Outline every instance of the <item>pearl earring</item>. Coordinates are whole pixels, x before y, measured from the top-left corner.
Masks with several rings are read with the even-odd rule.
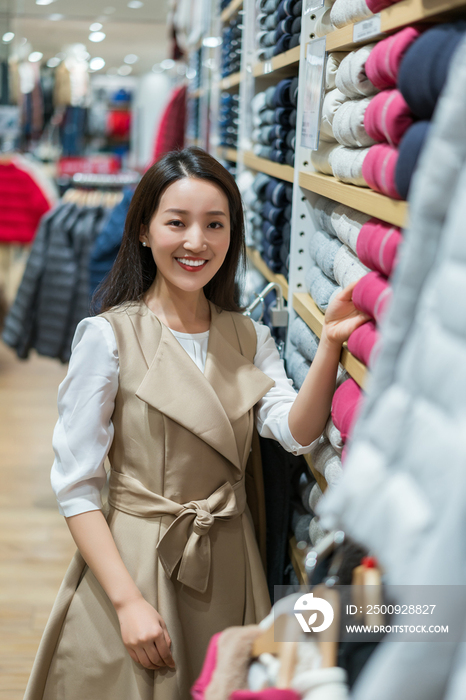
[[[142,244],[145,248],[147,245],[147,243],[143,241]]]

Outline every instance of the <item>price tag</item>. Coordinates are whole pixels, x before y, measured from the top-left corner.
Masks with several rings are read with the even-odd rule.
[[[311,41],[307,46],[305,73],[304,100],[301,145],[312,150],[317,150],[319,142],[320,127],[322,103],[324,92],[324,72],[326,53],[326,39],[325,37]]]
[[[370,38],[377,36],[381,33],[381,17],[379,13],[368,19],[355,23],[353,27],[353,43],[364,41]]]
[[[272,63],[273,62],[269,60],[264,63],[263,72],[264,75],[269,73],[273,71]]]
[[[304,14],[304,16],[310,14],[323,7],[324,5],[325,0],[307,0],[305,7]]]

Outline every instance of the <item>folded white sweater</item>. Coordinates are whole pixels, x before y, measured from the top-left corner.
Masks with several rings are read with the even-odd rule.
[[[330,142],[334,142],[337,140],[333,131],[333,123],[335,115],[344,102],[349,99],[338,89],[335,88],[326,93],[323,103],[322,110],[322,114],[320,130],[320,138],[325,141]]]
[[[351,99],[358,98],[375,94],[378,90],[373,85],[368,78],[365,71],[365,67],[366,61],[375,45],[375,42],[364,46],[349,53],[341,62],[337,71],[335,83],[337,88]]]
[[[366,109],[373,97],[356,100],[347,100],[341,102],[334,115],[332,125],[334,138],[341,144],[348,147],[365,147],[373,145],[376,143],[367,133],[364,124],[364,116]],[[342,95],[344,94],[337,91]]]
[[[373,14],[367,5],[365,0],[335,0],[331,10],[330,18],[332,23],[335,27],[340,28],[348,24],[356,22],[371,16]]]
[[[328,155],[328,159],[332,172],[335,177],[343,182],[350,184],[367,187],[367,184],[362,175],[362,165],[367,154],[370,148],[360,148],[354,149],[339,145],[331,150]]]

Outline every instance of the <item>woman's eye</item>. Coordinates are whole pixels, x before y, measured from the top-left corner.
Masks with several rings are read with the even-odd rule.
[[[219,222],[213,222],[208,226],[216,229],[218,228],[222,228],[223,227],[221,223]]]
[[[168,222],[168,225],[173,226],[174,226],[178,227],[182,225],[182,222],[179,220],[175,220]]]

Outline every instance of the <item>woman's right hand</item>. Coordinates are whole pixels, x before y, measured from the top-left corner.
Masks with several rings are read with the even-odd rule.
[[[129,601],[118,607],[117,612],[123,642],[133,660],[148,669],[157,670],[166,666],[175,669],[175,664],[170,651],[171,641],[164,621],[159,613],[142,597]]]

